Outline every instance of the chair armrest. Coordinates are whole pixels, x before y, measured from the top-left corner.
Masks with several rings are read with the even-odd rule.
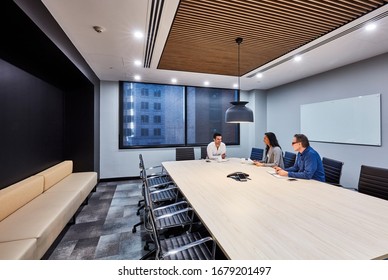
[[[177,188],[174,184],[174,186],[167,187],[167,188],[153,190],[151,191],[150,189],[150,194],[155,194],[171,190],[177,189]]]
[[[213,246],[215,246],[214,241],[211,237],[206,237],[188,244],[182,246],[174,249],[167,252],[162,255],[162,258],[172,255],[176,254],[176,253],[190,249],[190,248],[198,246],[207,242],[213,241]],[[213,257],[214,259],[214,256]]]
[[[155,218],[155,220],[158,220],[168,218],[182,213],[192,211],[193,209],[189,207],[184,209],[183,209],[173,212],[166,214],[160,216]],[[155,210],[154,211],[155,213]]]
[[[161,165],[157,166],[156,166],[145,168],[146,171],[153,171],[155,169],[160,169],[162,170],[148,175],[147,174],[147,178],[149,176],[157,175],[161,176],[165,176],[168,174],[165,171],[164,167]]]
[[[162,187],[169,187],[169,185],[174,185],[174,182],[173,181],[169,181],[167,182],[166,182],[150,186],[150,188],[154,188],[158,190],[159,189]],[[164,189],[166,188],[162,188]]]
[[[163,206],[158,207],[154,209],[154,212],[158,210],[163,210],[168,208],[175,207],[181,205],[188,205],[188,202],[186,201],[181,201],[174,203]]]

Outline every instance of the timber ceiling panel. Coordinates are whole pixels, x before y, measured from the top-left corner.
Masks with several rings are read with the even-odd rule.
[[[245,74],[346,24],[386,4],[388,0],[278,0],[182,0],[179,5],[157,69],[161,69],[237,76],[238,44],[234,41],[238,37],[242,37],[243,41],[240,47],[240,75]]]

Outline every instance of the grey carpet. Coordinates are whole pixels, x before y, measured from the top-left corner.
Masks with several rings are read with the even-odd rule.
[[[138,201],[141,199],[141,182],[140,181],[107,182],[103,182],[98,184],[95,192],[91,194],[87,205],[83,206],[77,216],[75,223],[66,227],[60,236],[46,254],[44,259],[55,260],[91,260],[96,259],[131,260],[140,259],[147,251],[143,250],[144,243],[143,239],[145,234],[142,226],[138,227],[136,233],[132,233],[132,226],[140,221],[140,216],[136,215]]]

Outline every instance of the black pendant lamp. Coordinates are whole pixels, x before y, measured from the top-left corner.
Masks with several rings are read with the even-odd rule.
[[[233,105],[232,106],[226,110],[225,117],[225,121],[228,123],[236,123],[253,122],[253,111],[247,107],[245,105],[249,102],[245,101],[232,101],[234,102],[229,102]],[[242,43],[243,39],[239,37],[235,39],[238,46],[238,91],[240,94],[240,44]]]

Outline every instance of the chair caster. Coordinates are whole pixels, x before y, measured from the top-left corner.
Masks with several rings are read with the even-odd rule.
[[[136,227],[133,227],[132,229],[132,233],[136,233],[137,229],[136,231]]]

